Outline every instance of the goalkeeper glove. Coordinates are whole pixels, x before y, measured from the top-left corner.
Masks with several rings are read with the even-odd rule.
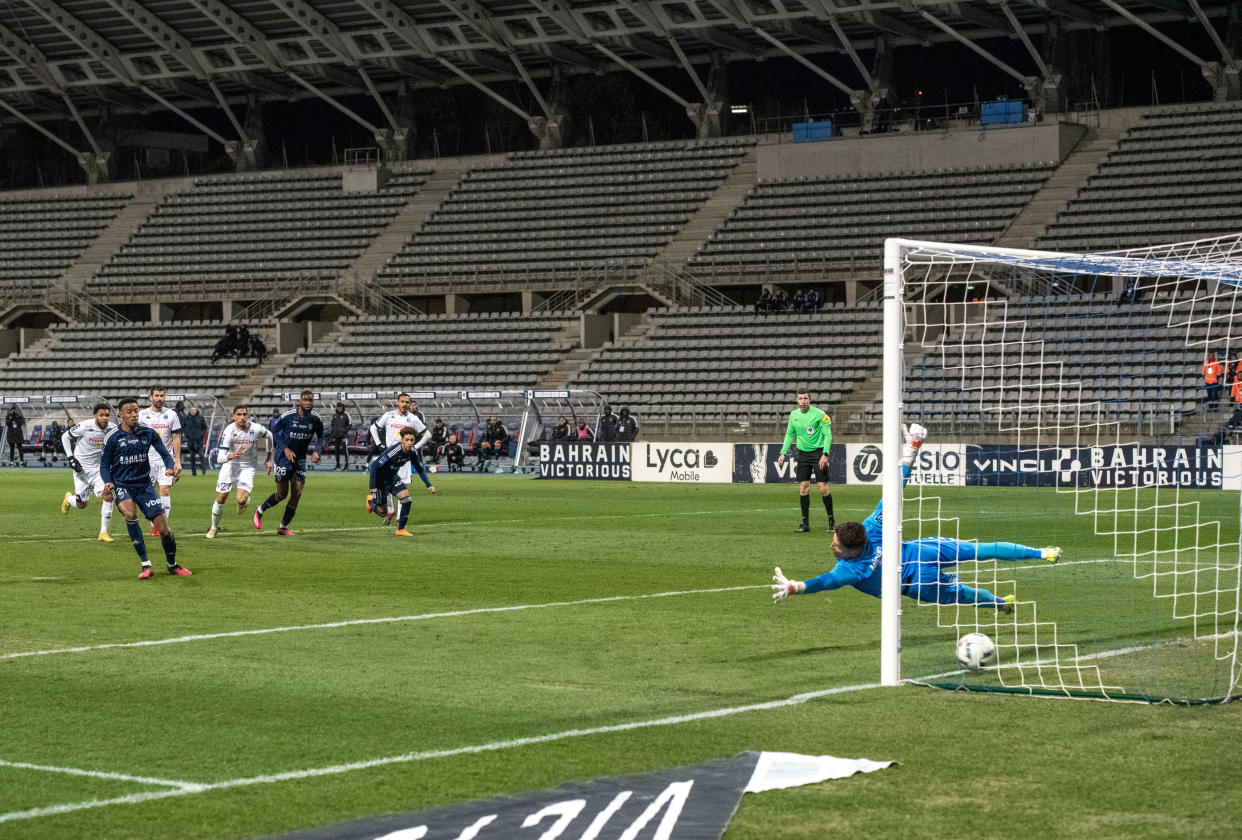
[[[912,465],[915,456],[929,431],[920,424],[915,423],[908,426],[902,424],[904,442],[901,463],[904,467]]]
[[[790,595],[797,594],[803,594],[805,591],[805,583],[802,581],[795,581],[787,579],[783,574],[780,567],[776,567],[772,586],[774,602],[778,602]]]
[[[69,456],[68,460],[68,464],[73,471],[77,473],[83,473],[83,468],[81,462],[74,456]]]

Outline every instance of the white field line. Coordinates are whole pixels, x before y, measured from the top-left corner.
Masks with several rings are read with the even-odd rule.
[[[791,509],[787,506],[778,508],[765,508],[725,509],[690,511],[665,511],[644,513],[571,515],[557,516],[538,516],[538,522],[577,521],[706,516],[711,515],[731,516],[740,514],[757,513],[787,512]],[[445,528],[486,525],[529,524],[533,518],[525,517],[498,519],[474,519],[424,523],[412,522],[407,525],[409,529],[418,531]],[[97,538],[92,536],[70,537],[53,537],[35,534],[15,534],[5,538],[6,544],[30,543],[95,542]],[[386,529],[377,521],[369,525],[323,528],[297,528],[298,533],[306,535],[332,533],[373,531],[386,534]],[[237,530],[219,532],[218,537],[275,536],[275,529],[271,528],[257,535],[252,534],[254,529],[246,518],[242,518],[243,525]],[[206,532],[188,532],[177,535],[185,537],[202,537]],[[121,535],[116,541],[124,543],[125,538]]]
[[[172,790],[139,793],[108,799],[97,799],[5,813],[0,813],[0,823],[43,817],[114,805],[125,805],[206,792],[340,774],[390,765],[505,750],[575,738],[629,731],[645,728],[675,725],[751,712],[784,708],[828,696],[877,688],[880,684],[862,684],[802,693],[789,698],[628,723],[570,730],[548,734],[449,749],[416,752],[343,764],[200,784],[184,783]]]
[[[0,767],[7,767],[81,776],[93,777],[111,780],[128,781],[151,785],[184,789],[193,788],[197,785],[188,782],[130,775],[126,774],[87,770],[76,768],[42,765],[24,762],[17,762],[0,759]]]
[[[0,660],[114,649],[139,648],[209,640],[311,630],[321,630],[366,625],[387,624],[551,608],[580,606],[609,603],[770,588],[768,584],[664,592],[624,596],[611,596],[578,600],[504,606],[391,617],[356,619],[332,622],[190,635],[168,638],[8,653],[0,655]]]

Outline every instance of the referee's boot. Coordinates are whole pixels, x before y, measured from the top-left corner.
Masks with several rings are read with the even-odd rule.
[[[803,519],[800,524],[796,531],[800,533],[810,532],[811,531],[808,520]]]

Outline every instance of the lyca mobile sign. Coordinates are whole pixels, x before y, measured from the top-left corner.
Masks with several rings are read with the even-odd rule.
[[[640,442],[633,444],[632,468],[634,481],[694,483],[731,483],[733,479],[733,444],[723,442],[691,443]]]

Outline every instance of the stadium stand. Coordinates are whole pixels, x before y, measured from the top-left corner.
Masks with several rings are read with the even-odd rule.
[[[567,331],[578,324],[577,316],[555,313],[537,316],[508,313],[447,315],[351,318],[341,319],[339,332],[298,352],[289,363],[256,391],[250,402],[264,416],[290,406],[281,394],[295,393],[307,387],[323,394],[321,408],[339,392],[411,390],[519,390],[531,388],[573,345]]]
[[[36,297],[68,268],[89,246],[132,198],[131,192],[94,193],[89,195],[48,192],[40,196],[0,199],[0,294],[9,296],[17,292]]]
[[[1120,304],[1112,294],[1085,294],[1068,296],[1013,298],[1005,306],[989,305],[989,328],[963,340],[960,330],[946,337],[952,371],[946,371],[941,348],[926,348],[908,370],[905,400],[907,416],[925,424],[974,431],[982,437],[1014,430],[1019,423],[1025,429],[1065,427],[1106,423],[1179,425],[1187,416],[1202,412],[1225,417],[1229,408],[1227,396],[1215,412],[1209,412],[1202,383],[1203,343],[1211,326],[1206,318],[1178,328],[1176,342],[1166,331],[1171,316],[1168,307],[1154,309],[1150,303]],[[1022,337],[1027,349],[1019,354],[1015,345],[1007,344],[1003,354],[998,343],[1001,335]],[[878,397],[868,408],[866,422],[879,422],[882,411]]]
[[[729,174],[754,143],[753,139],[722,140],[589,148],[509,154],[502,163],[472,170],[379,275],[389,290],[411,290],[457,278],[498,287],[516,278],[570,280],[586,272],[607,270],[624,277],[649,263]]]
[[[111,399],[145,394],[152,383],[164,383],[170,392],[222,395],[259,361],[254,358],[226,359],[210,364],[213,346],[223,336],[226,325],[223,321],[182,321],[178,322],[80,323],[53,326],[45,346],[30,353],[13,355],[0,369],[0,394],[96,394]],[[271,323],[244,322],[251,333],[261,333],[271,328]],[[120,354],[117,348],[132,347],[137,352]]]
[[[344,193],[341,172],[295,171],[198,178],[191,189],[167,196],[131,238],[87,285],[88,291],[98,297],[152,293],[180,284],[221,286],[221,296],[227,296],[229,283],[271,282],[302,276],[331,274],[346,270],[429,176],[428,170],[407,167],[396,170],[385,187],[372,193]]]
[[[818,406],[838,403],[880,365],[882,311],[877,303],[851,308],[829,306],[816,313],[759,316],[746,307],[704,307],[675,310],[655,309],[648,313],[654,327],[639,338],[607,345],[571,382],[571,387],[597,390],[615,407],[628,406],[648,423],[677,424],[727,419],[772,421],[791,405],[798,387],[809,387]],[[809,340],[817,351],[810,359],[801,349]]]
[[[1148,113],[1120,141],[1081,190],[1037,241],[1038,248],[1071,251],[1099,251],[1190,240],[1239,231],[1242,227],[1242,102],[1225,102],[1157,108]]]
[[[992,244],[1056,168],[1051,162],[1016,167],[926,171],[825,178],[772,179],[761,181],[736,211],[691,258],[688,268],[698,277],[719,279],[731,276],[766,278],[772,272],[806,275],[873,273],[879,271],[884,238],[893,236],[975,244]]]

